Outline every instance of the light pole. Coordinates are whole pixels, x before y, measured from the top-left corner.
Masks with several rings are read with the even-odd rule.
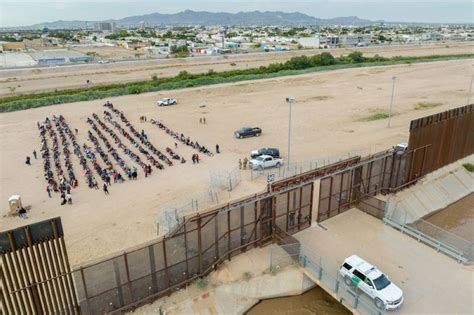
[[[467,104],[465,105],[469,105],[470,103],[470,99],[472,91],[472,88],[474,77],[473,75],[471,78],[471,81],[469,91],[467,100]]]
[[[392,79],[393,83],[392,84],[392,90],[391,97],[390,108],[388,118],[388,128],[392,127],[391,126],[392,106],[393,107],[394,90],[395,86],[396,76],[393,76]]]
[[[291,139],[291,121],[292,107],[292,103],[296,100],[292,97],[288,97],[287,96],[286,101],[289,105],[289,113],[288,132],[288,155],[287,164],[287,168],[289,168],[290,161]]]

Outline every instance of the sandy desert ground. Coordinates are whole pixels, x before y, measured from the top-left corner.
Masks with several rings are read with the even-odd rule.
[[[168,59],[120,62],[105,64],[77,65],[43,68],[45,67],[0,71],[0,96],[12,95],[10,87],[16,87],[14,94],[37,91],[45,91],[57,89],[76,87],[87,87],[86,80],[90,80],[92,85],[121,82],[129,82],[139,80],[149,80],[154,75],[161,77],[173,76],[184,70],[195,73],[206,72],[211,69],[216,71],[263,66],[276,62],[282,62],[294,56],[303,55],[314,55],[324,50],[302,50],[294,51],[270,53],[261,53],[207,57],[200,57],[181,59],[172,58]],[[377,47],[365,47],[346,49],[329,49],[325,50],[335,55],[346,55],[355,50],[361,51],[368,56],[378,54],[386,57],[399,56],[417,56],[435,54],[457,54],[474,52],[474,42],[451,43],[442,43],[419,45],[400,45]]]
[[[82,143],[88,143],[86,118],[95,112],[101,116],[104,100],[59,105],[0,115],[1,168],[0,175],[0,231],[56,216],[62,217],[71,263],[75,266],[156,238],[156,215],[167,206],[187,202],[194,195],[208,189],[210,170],[229,169],[236,166],[238,159],[248,155],[250,150],[263,146],[278,146],[286,159],[288,108],[284,98],[290,95],[296,98],[293,108],[292,149],[292,161],[301,161],[346,153],[351,150],[373,148],[382,149],[407,140],[410,120],[465,104],[473,69],[473,59],[419,64],[344,70],[232,84],[226,84],[175,91],[118,97],[109,100],[119,109],[123,110],[137,128],[143,128],[157,147],[173,146],[174,141],[156,126],[139,122],[139,115],[160,119],[174,130],[182,132],[212,149],[218,142],[223,153],[213,157],[205,157],[199,165],[190,164],[192,149],[180,146],[176,152],[187,157],[188,163],[166,168],[145,179],[141,172],[138,180],[112,185],[108,197],[100,190],[88,190],[80,173],[77,158],[73,157],[80,186],[73,191],[73,205],[60,206],[58,193],[49,199],[45,190],[42,161],[33,159],[32,166],[25,165],[25,157],[35,149],[39,151],[39,134],[35,123],[55,114],[63,114],[71,127],[79,129],[78,139]],[[379,110],[388,108],[391,90],[392,76],[397,76],[392,129],[387,128],[387,120],[364,122],[363,118]],[[25,222],[17,217],[6,217],[8,197],[13,194],[21,194],[24,204],[33,206]],[[264,188],[264,180],[248,181],[248,171],[242,171],[244,180],[233,193],[233,197],[254,193]],[[241,140],[233,138],[233,131],[242,126],[259,126],[263,128],[263,136]],[[156,100],[166,96],[177,97],[180,105],[160,108],[155,105]],[[413,109],[420,102],[440,102],[440,107],[422,110]],[[207,117],[207,125],[199,124],[199,117]]]

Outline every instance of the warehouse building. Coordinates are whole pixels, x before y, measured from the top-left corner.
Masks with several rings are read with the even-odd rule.
[[[75,51],[67,50],[44,50],[46,51],[36,52],[30,53],[30,56],[39,64],[54,64],[70,62],[88,62],[93,60],[92,57]]]

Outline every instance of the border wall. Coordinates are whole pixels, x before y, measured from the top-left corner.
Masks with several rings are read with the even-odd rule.
[[[474,153],[474,105],[471,104],[411,121],[410,126],[409,149],[412,149],[430,145],[430,147],[425,157],[417,156],[413,161],[415,168],[423,163],[422,175],[432,172],[443,166],[447,165]],[[409,181],[415,174],[407,174]]]

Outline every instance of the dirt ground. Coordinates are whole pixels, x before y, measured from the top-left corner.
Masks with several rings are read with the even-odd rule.
[[[129,82],[139,80],[149,80],[154,75],[161,77],[173,76],[184,70],[194,73],[206,72],[211,69],[215,71],[221,71],[233,69],[242,69],[267,65],[276,62],[282,62],[294,56],[303,55],[314,55],[324,50],[303,50],[301,51],[294,51],[270,53],[261,53],[207,57],[200,57],[181,59],[172,58],[168,59],[120,62],[105,64],[78,65],[43,67],[0,71],[0,96],[12,95],[10,87],[15,87],[14,94],[36,91],[43,91],[75,87],[87,87],[86,80],[90,80],[92,85],[121,82]],[[420,45],[399,45],[380,47],[363,47],[347,49],[329,49],[325,50],[337,56],[346,55],[355,50],[361,51],[368,56],[377,54],[387,57],[402,55],[407,56],[416,56],[436,54],[451,54],[472,53],[474,49],[474,43],[451,43],[443,43]],[[120,48],[102,48],[100,54],[117,54],[125,56],[126,52]]]
[[[156,126],[139,122],[139,116],[145,115],[149,118],[160,119],[173,129],[198,140],[202,144],[213,149],[216,143],[220,145],[222,154],[212,157],[204,157],[199,165],[190,164],[192,150],[187,147],[179,147],[176,151],[187,159],[188,163],[166,168],[145,179],[141,172],[138,180],[112,185],[108,197],[100,190],[89,190],[80,172],[77,158],[72,156],[80,187],[72,191],[74,205],[61,206],[58,194],[49,199],[45,190],[42,161],[33,159],[32,166],[25,165],[25,157],[32,154],[33,149],[39,150],[39,134],[35,123],[55,114],[63,114],[71,128],[79,128],[79,143],[86,143],[88,125],[85,119],[96,111],[101,117],[103,100],[66,104],[10,113],[0,114],[0,140],[2,147],[0,158],[0,180],[1,186],[0,231],[56,216],[62,217],[71,263],[77,265],[130,247],[155,238],[157,232],[156,221],[157,213],[164,210],[167,205],[177,205],[187,202],[197,193],[205,193],[208,187],[211,170],[228,170],[237,165],[238,159],[248,156],[250,150],[263,146],[278,147],[285,160],[287,156],[288,106],[284,98],[290,95],[296,98],[292,114],[292,162],[345,154],[352,150],[364,149],[381,150],[403,141],[407,141],[409,120],[465,104],[472,72],[472,59],[419,64],[342,70],[234,84],[227,84],[175,91],[110,98],[116,108],[123,110],[137,129],[144,129],[155,146],[162,149],[173,146],[174,141]],[[393,75],[398,77],[395,92],[392,128],[387,128],[387,120],[364,122],[361,119],[380,109],[388,109]],[[32,206],[28,220],[5,216],[8,210],[7,200],[13,194],[21,194],[24,205]],[[248,181],[249,171],[242,171],[243,181],[230,196],[239,197],[264,189],[264,179]],[[260,126],[263,130],[262,136],[240,140],[233,137],[233,131],[243,126]],[[165,96],[176,97],[180,103],[175,106],[157,108],[155,101]],[[422,102],[441,102],[439,107],[415,111],[415,104]],[[199,124],[199,118],[206,116],[207,125]]]

